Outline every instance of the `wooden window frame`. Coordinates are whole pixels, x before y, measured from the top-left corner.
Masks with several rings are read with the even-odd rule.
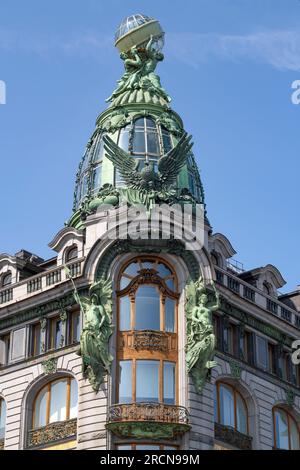
[[[246,401],[242,395],[234,386],[227,382],[222,381],[218,381],[215,385],[217,390],[216,396],[217,402],[217,422],[223,426],[227,426],[228,425],[222,423],[221,421],[221,417],[220,394],[220,386],[224,386],[232,390],[233,395],[234,407],[234,430],[238,432],[240,432],[237,428],[237,394],[241,398],[244,404],[246,412],[246,419],[247,435],[249,435],[249,416],[248,407]]]
[[[35,427],[36,407],[36,403],[39,396],[45,389],[47,389],[46,408],[46,424],[42,427],[44,427],[50,424],[50,419],[51,397],[51,391],[52,385],[58,382],[62,381],[67,380],[66,395],[66,419],[58,422],[63,422],[69,420],[70,418],[71,388],[71,381],[76,379],[72,377],[62,377],[49,382],[37,392],[33,402],[32,427],[32,429],[38,429],[39,427]]]
[[[62,325],[62,321],[59,316],[55,316],[50,318],[49,319],[49,324],[48,322],[49,329],[48,345],[48,350],[56,350],[61,348],[62,347],[58,345],[58,346],[55,345],[56,327],[56,326],[59,321]]]
[[[178,367],[178,303],[179,295],[177,292],[178,286],[178,282],[176,274],[170,264],[160,257],[151,255],[142,255],[127,261],[122,267],[119,273],[117,287],[120,288],[121,279],[128,266],[133,263],[138,263],[142,270],[142,261],[147,262],[152,262],[154,270],[159,263],[164,265],[170,270],[171,274],[161,279],[159,275],[155,276],[157,282],[153,283],[150,281],[141,283],[137,281],[140,276],[138,273],[134,276],[127,276],[132,279],[127,286],[121,290],[117,290],[117,325],[118,339],[116,375],[117,373],[116,403],[119,403],[119,388],[118,383],[120,376],[120,361],[131,361],[132,367],[132,403],[136,402],[136,360],[150,360],[159,362],[159,403],[163,403],[164,389],[163,379],[164,367],[164,362],[170,362],[175,364],[175,398],[174,405],[178,404],[179,395],[178,390],[179,386]],[[122,339],[122,335],[131,334],[139,330],[135,330],[135,299],[139,286],[153,286],[157,289],[160,300],[160,330],[156,330],[176,339],[176,349],[164,351],[156,350],[136,350],[131,348],[125,347]],[[130,306],[130,330],[120,331],[120,299],[126,296],[129,296]],[[175,303],[174,316],[174,332],[165,332],[165,311],[166,313],[165,302],[167,298],[173,299]],[[164,279],[172,278],[174,282],[174,291],[170,290],[165,283]]]
[[[277,447],[277,441],[276,424],[276,420],[275,415],[276,411],[282,412],[286,414],[288,426],[288,435],[289,449],[287,450],[292,450],[291,447],[291,421],[293,421],[296,426],[296,428],[298,432],[298,451],[300,448],[300,430],[299,425],[293,416],[283,407],[279,406],[275,406],[272,411],[273,419],[273,435],[274,449],[282,449],[279,447]]]

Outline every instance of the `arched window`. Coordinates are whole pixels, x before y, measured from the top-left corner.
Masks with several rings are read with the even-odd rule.
[[[177,302],[178,298],[176,277],[170,266],[160,259],[146,256],[136,259],[124,267],[119,278],[118,303],[118,380],[117,403],[126,403],[157,402],[173,405],[177,402],[176,384],[177,380]]]
[[[1,281],[2,287],[5,287],[11,284],[12,282],[12,276],[11,272],[9,272],[5,273],[2,277],[2,283]]]
[[[50,382],[39,391],[34,401],[33,420],[33,429],[43,427],[51,423],[69,420],[77,417],[77,412],[78,390],[76,379],[69,377],[64,377]]]
[[[246,402],[242,396],[232,385],[222,382],[218,382],[216,385],[215,412],[215,421],[220,424],[230,427],[243,434],[249,434],[248,417],[248,412]]]
[[[278,449],[295,450],[300,450],[300,443],[299,438],[300,438],[298,425],[294,418],[284,409],[279,407],[273,408],[273,419],[274,431],[273,435],[274,447]]]
[[[6,404],[4,400],[5,399],[0,398],[0,441],[5,439],[5,433],[6,415]]]
[[[78,248],[77,246],[73,246],[67,251],[66,260],[68,262],[70,262],[78,258]]]

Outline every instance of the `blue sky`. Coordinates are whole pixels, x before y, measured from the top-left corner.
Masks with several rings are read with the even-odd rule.
[[[113,45],[113,34],[120,21],[131,13],[141,12],[158,18],[166,31],[165,60],[158,69],[163,85],[173,98],[172,106],[183,118],[186,130],[194,136],[194,148],[205,189],[209,217],[215,231],[222,232],[229,238],[237,252],[236,258],[250,268],[272,263],[280,270],[287,282],[286,290],[294,290],[300,282],[299,265],[299,197],[298,193],[300,142],[299,135],[300,107],[291,103],[291,83],[300,78],[300,0],[159,0],[146,1],[94,0],[0,0],[0,79],[7,83],[7,105],[0,105],[0,189],[1,211],[0,252],[14,253],[22,247],[45,257],[53,255],[47,245],[71,214],[75,174],[86,143],[93,130],[96,117],[106,106],[104,100],[110,95],[122,73],[122,64]]]

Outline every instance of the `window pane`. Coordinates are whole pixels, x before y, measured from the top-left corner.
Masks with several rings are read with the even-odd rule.
[[[289,449],[288,427],[287,414],[283,411],[276,410],[275,413],[275,417],[276,439],[276,447],[282,449]]]
[[[73,323],[72,328],[72,332],[73,336],[72,338],[72,342],[76,342],[80,341],[80,335],[81,331],[80,326],[80,314],[78,313],[76,313],[72,315],[72,321]]]
[[[136,450],[158,450],[160,449],[159,445],[141,444],[143,445],[136,445]]]
[[[78,389],[77,382],[75,379],[71,379],[70,388],[70,416],[69,414],[70,419],[75,418],[77,417],[77,413],[78,393]]]
[[[54,348],[58,348],[62,346],[61,341],[62,343],[62,322],[59,320],[55,320],[54,323],[53,327],[54,329]]]
[[[103,136],[101,136],[98,141],[97,145],[94,152],[93,159],[94,162],[99,161],[101,161],[103,157],[104,149],[104,143],[102,137]]]
[[[128,151],[129,145],[129,132],[123,131],[121,131],[119,138],[118,144],[123,150]]]
[[[134,126],[135,127],[140,127],[144,128],[144,118],[142,117],[140,118],[139,118],[135,121]]]
[[[0,439],[3,439],[5,435],[5,431],[6,415],[6,404],[4,400],[0,399]]]
[[[169,134],[167,134],[163,133],[162,136],[163,141],[164,153],[168,153],[172,148],[172,144],[171,139]]]
[[[93,171],[92,182],[92,189],[95,190],[99,188],[100,188],[101,184],[102,166],[100,163]]]
[[[149,132],[148,134],[147,132],[147,153],[149,153],[158,155],[160,154],[159,147],[158,138],[157,134],[153,132]]]
[[[163,264],[161,263],[159,263],[156,268],[159,274],[159,276],[163,278],[171,275],[172,273],[170,269]]]
[[[290,418],[290,429],[291,437],[290,435],[291,445],[291,450],[299,450],[299,434],[298,429],[296,424],[292,418]]]
[[[164,400],[163,398],[164,403],[169,404],[175,404],[175,363],[169,362],[164,362],[164,381],[163,385],[164,391]]]
[[[125,273],[131,276],[135,276],[139,273],[138,272],[140,269],[139,263],[133,262],[135,263],[132,263],[126,268]]]
[[[138,153],[145,153],[145,136],[144,132],[141,132],[135,131],[133,141],[133,152]]]
[[[159,402],[159,362],[157,361],[138,360],[136,363],[136,402]]]
[[[119,450],[130,450],[132,449],[131,445],[118,445],[117,448]]]
[[[230,426],[234,428],[234,400],[233,393],[231,389],[223,385],[220,385],[219,391],[220,407],[220,414],[221,424],[228,426]]]
[[[141,286],[138,290],[136,295],[135,304],[136,317],[135,320],[135,330],[160,330],[160,297],[158,291],[155,287],[149,286]]]
[[[237,417],[237,430],[243,434],[247,434],[247,412],[245,404],[243,400],[239,394],[236,394]]]
[[[149,128],[153,128],[155,129],[156,127],[155,122],[150,118],[146,118],[146,127]]]
[[[125,297],[121,297],[120,300],[120,312],[119,319],[120,323],[119,328],[120,331],[127,331],[131,329],[130,307],[131,303],[129,297],[127,296]]]
[[[47,403],[48,387],[46,386],[38,395],[38,396],[35,402],[34,419],[34,428],[36,428],[41,427],[46,425],[46,409]]]
[[[168,332],[174,332],[175,330],[175,300],[167,297],[165,301],[165,331]]]
[[[174,291],[175,289],[174,280],[175,279],[171,278],[165,281],[165,282],[168,288]]]
[[[131,403],[132,401],[132,361],[120,361],[119,364],[119,403]]]
[[[50,413],[50,417],[49,422],[51,423],[59,421],[64,421],[66,418],[66,409],[67,387],[67,379],[66,379],[51,384],[51,394]]]
[[[257,362],[258,366],[263,367],[261,368],[267,369],[268,367],[268,344],[266,339],[259,336],[257,336]]]

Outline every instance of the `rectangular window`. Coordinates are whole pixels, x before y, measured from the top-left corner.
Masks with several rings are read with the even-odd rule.
[[[263,368],[261,369],[267,370],[268,368],[268,343],[266,339],[262,337],[257,335],[256,338],[256,360],[257,366]]]
[[[80,312],[77,311],[70,314],[69,321],[69,344],[74,344],[80,341],[81,328],[80,319]]]
[[[139,287],[136,295],[135,306],[135,330],[160,330],[160,298],[158,290],[154,287],[149,285],[143,285]]]
[[[136,402],[159,402],[159,361],[145,360],[136,360]]]
[[[168,332],[174,333],[175,331],[175,304],[176,306],[175,300],[168,297],[167,297],[165,301],[165,331]]]
[[[275,347],[273,344],[269,343],[268,346],[268,364],[269,368],[268,369],[270,373],[275,374],[276,372],[276,362]]]
[[[119,403],[131,403],[132,401],[132,361],[128,360],[130,361],[120,361],[119,364]]]
[[[32,356],[37,356],[41,354],[41,327],[40,323],[38,323],[31,326],[31,341],[30,352]]]
[[[10,344],[11,346],[10,338],[10,334],[8,334],[1,337],[0,338],[0,366],[3,366],[8,364],[10,359]]]
[[[175,388],[176,390],[175,379],[176,375],[175,374],[176,368],[176,364],[172,362],[164,362],[163,387],[163,402],[167,404],[174,405],[175,403]]]
[[[49,339],[48,341],[49,349],[57,349],[63,346],[62,341],[63,343],[62,328],[62,322],[59,317],[57,317],[50,320]]]

